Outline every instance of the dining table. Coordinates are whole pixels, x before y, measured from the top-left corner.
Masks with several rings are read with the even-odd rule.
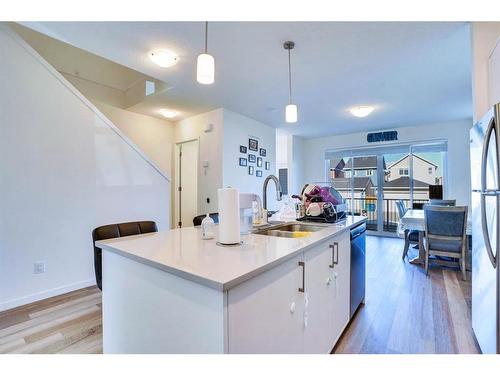
[[[419,251],[418,256],[410,260],[410,263],[413,264],[423,265],[425,262],[425,251],[423,242],[425,231],[425,215],[423,209],[408,209],[404,216],[400,220],[398,226],[398,233],[400,236],[404,235],[405,229],[410,231],[415,230],[419,232],[418,249]],[[467,219],[466,235],[472,235],[472,224],[471,219],[469,216]]]

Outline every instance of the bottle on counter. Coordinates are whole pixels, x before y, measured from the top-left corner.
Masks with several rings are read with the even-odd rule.
[[[201,223],[202,239],[213,239],[214,237],[214,231],[215,225],[214,220],[210,217],[209,213],[207,213],[205,218],[203,219]]]

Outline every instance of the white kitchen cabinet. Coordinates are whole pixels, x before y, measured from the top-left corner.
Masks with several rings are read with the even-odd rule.
[[[489,58],[488,84],[489,92],[489,105],[490,107],[500,102],[500,40],[496,45],[491,54]]]
[[[333,330],[332,328],[333,342],[335,343],[342,333],[349,321],[350,315],[350,259],[351,255],[350,242],[350,234],[348,230],[340,235],[333,238],[334,245],[337,246],[336,255],[336,261],[332,271],[332,286],[334,298],[333,315]]]
[[[333,319],[332,319],[334,308],[334,287],[332,281],[332,270],[331,266],[333,261],[332,241],[328,241],[320,244],[304,253],[305,265],[305,270],[304,319],[304,353],[329,353],[333,346]]]
[[[298,264],[303,260],[302,253],[276,267],[257,276],[233,288],[228,291],[228,343],[229,353],[303,353],[303,328],[304,294],[298,290],[303,286],[302,271],[303,267]]]
[[[278,266],[229,290],[228,295],[228,353],[329,353],[335,344],[349,320],[350,270],[350,245],[349,232],[347,231],[320,243]]]

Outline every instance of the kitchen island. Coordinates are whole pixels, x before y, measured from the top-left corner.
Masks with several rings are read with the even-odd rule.
[[[202,240],[200,228],[191,227],[97,242],[103,250],[103,353],[329,353],[349,321],[350,229],[365,221],[365,217],[350,217],[336,224],[320,225],[307,235],[291,238],[259,234],[242,235],[243,244],[235,247],[220,247],[215,240]]]

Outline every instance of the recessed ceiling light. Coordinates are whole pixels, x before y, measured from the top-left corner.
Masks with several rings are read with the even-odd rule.
[[[179,112],[169,109],[164,109],[166,108],[158,110],[158,113],[166,118],[170,119],[174,118],[179,115]]]
[[[178,56],[174,53],[168,50],[162,49],[158,49],[160,50],[155,50],[150,52],[149,55],[150,59],[156,64],[161,67],[166,68],[176,65],[178,61]]]
[[[373,106],[358,106],[351,108],[350,111],[352,115],[359,118],[363,118],[369,115],[373,112],[374,108]]]

